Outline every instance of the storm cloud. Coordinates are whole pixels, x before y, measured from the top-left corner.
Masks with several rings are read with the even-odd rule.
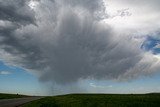
[[[10,1],[6,0],[0,2],[0,59],[5,62],[9,64],[21,67],[26,70],[35,74],[39,77],[40,81],[48,81],[55,82],[59,84],[63,84],[74,83],[82,79],[96,79],[100,80],[102,79],[127,80],[139,77],[139,76],[152,74],[153,72],[157,72],[160,67],[160,60],[157,55],[153,55],[151,52],[147,52],[140,48],[144,40],[145,42],[147,36],[142,33],[142,35],[139,34],[135,35],[138,31],[134,29],[130,29],[130,32],[124,29],[120,32],[111,25],[104,20],[111,18],[108,12],[104,0],[42,0],[33,0],[29,1],[23,0],[14,0]],[[126,17],[130,17],[128,8],[126,15],[122,15],[123,11],[118,11],[121,12],[120,16]],[[126,9],[120,9],[125,11]],[[153,34],[150,31],[149,34]]]

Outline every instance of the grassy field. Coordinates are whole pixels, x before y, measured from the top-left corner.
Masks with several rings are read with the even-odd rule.
[[[23,95],[11,94],[6,94],[0,93],[0,100],[3,99],[9,99],[16,98],[27,97]]]
[[[43,98],[39,100],[35,101],[32,102],[24,105],[23,107],[160,107],[160,94],[126,94],[128,95],[123,94],[119,95],[121,94],[72,94],[68,95],[65,95],[50,97]]]

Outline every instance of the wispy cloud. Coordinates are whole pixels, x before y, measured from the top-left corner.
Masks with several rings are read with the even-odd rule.
[[[93,83],[88,84],[92,87],[97,88],[112,88],[114,86],[112,85],[102,85],[104,86],[100,85],[97,85]]]
[[[153,48],[160,48],[160,44],[158,44]]]
[[[0,71],[0,75],[8,75],[13,74],[11,72],[7,71]]]

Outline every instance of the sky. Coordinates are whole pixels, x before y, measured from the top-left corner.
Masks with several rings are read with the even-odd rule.
[[[160,0],[4,0],[0,0],[0,92],[7,93],[16,93],[32,95],[52,95],[72,93],[139,93],[160,92],[160,88],[159,84],[160,80],[160,23],[159,21],[160,17],[159,8]]]

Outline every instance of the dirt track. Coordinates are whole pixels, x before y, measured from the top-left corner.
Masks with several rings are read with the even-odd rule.
[[[26,98],[20,98],[8,99],[0,100],[0,107],[17,107],[21,105],[34,100],[37,100],[43,97],[28,97]]]

